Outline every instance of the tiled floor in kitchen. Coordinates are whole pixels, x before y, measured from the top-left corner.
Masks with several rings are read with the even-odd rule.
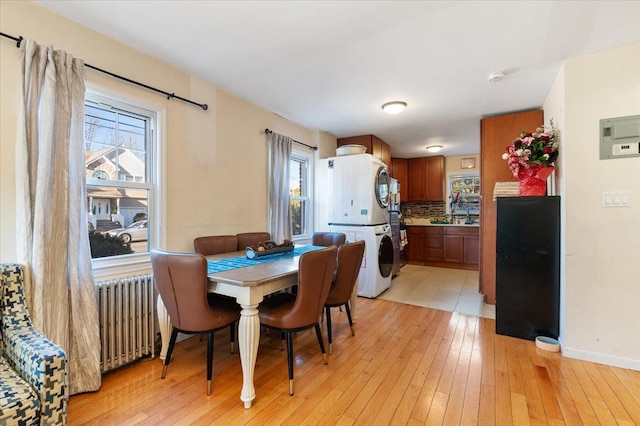
[[[378,297],[382,299],[448,311],[462,313],[495,319],[495,306],[483,304],[483,298],[478,292],[479,272],[455,269],[423,266],[407,264],[402,268],[397,276],[392,280],[391,287]]]

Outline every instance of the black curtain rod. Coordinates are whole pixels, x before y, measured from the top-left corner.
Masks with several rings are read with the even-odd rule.
[[[318,149],[319,148],[315,146],[311,146],[304,143],[300,142],[296,140],[292,140],[292,142],[306,147],[312,150],[317,151]],[[269,129],[265,129],[265,134],[271,134],[274,132]]]
[[[200,107],[204,110],[208,110],[208,104],[201,104],[165,91],[153,87],[128,78],[85,63],[84,65],[88,68],[104,73],[113,77],[127,82],[133,84],[140,86],[153,91],[166,95],[168,99],[174,98]],[[22,36],[16,37],[0,32],[1,36],[11,39],[17,42],[15,47],[20,48],[21,44],[24,39]]]

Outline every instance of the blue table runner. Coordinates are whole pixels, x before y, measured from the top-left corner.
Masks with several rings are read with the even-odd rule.
[[[245,257],[239,257],[210,261],[206,262],[208,266],[207,271],[208,274],[221,272],[229,270],[252,266],[284,259],[288,257],[295,257],[307,252],[327,248],[323,246],[317,246],[309,245],[307,246],[294,247],[294,252],[275,253],[277,254],[267,255],[253,259],[248,259]]]

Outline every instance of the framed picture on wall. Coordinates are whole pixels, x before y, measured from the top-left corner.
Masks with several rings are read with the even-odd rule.
[[[470,158],[462,158],[461,161],[461,168],[464,169],[474,169],[476,166],[476,159],[472,157]]]

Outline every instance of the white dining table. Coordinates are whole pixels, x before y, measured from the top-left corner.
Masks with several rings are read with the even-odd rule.
[[[263,300],[265,296],[287,288],[297,283],[299,255],[294,256],[288,255],[274,261],[208,274],[208,292],[234,297],[242,309],[238,329],[238,344],[243,374],[243,385],[240,398],[244,403],[244,408],[250,408],[255,397],[254,374],[260,335],[260,323],[258,315],[258,306]],[[162,340],[161,359],[165,358],[172,327],[169,318],[161,298],[158,298],[157,308]],[[206,256],[208,261],[245,256],[245,251]],[[354,319],[357,284],[350,304]]]

